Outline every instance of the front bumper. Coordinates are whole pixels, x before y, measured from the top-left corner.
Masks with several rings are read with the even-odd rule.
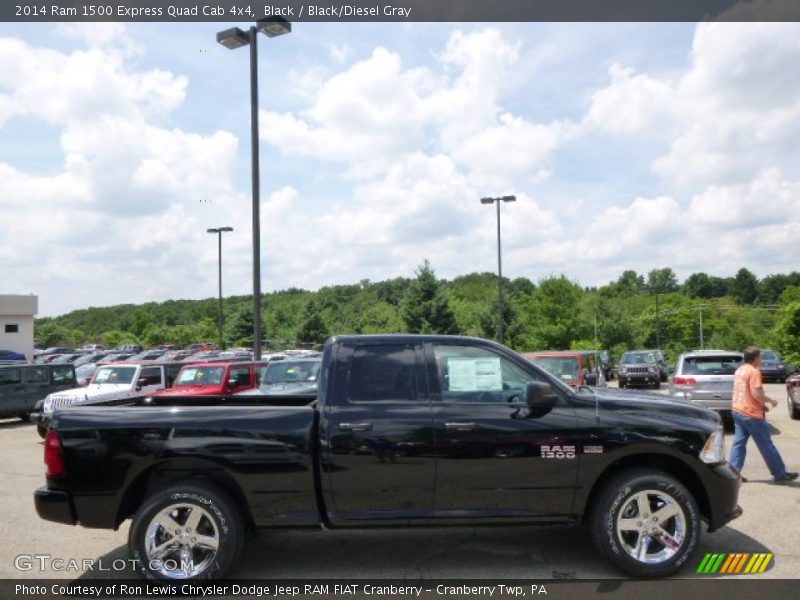
[[[619,373],[618,378],[629,385],[651,385],[661,381],[660,375],[657,371],[656,373]]]
[[[708,531],[712,532],[722,527],[742,514],[743,510],[738,504],[738,498],[741,485],[741,477],[727,462],[710,468],[704,477],[709,506]]]
[[[77,520],[70,496],[66,491],[50,490],[47,486],[43,486],[34,491],[34,502],[37,513],[41,518],[50,521],[66,524],[75,525]]]

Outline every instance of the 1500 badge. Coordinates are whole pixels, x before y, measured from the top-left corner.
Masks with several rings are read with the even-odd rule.
[[[540,447],[541,457],[544,458],[567,459],[572,459],[576,458],[576,447],[573,445],[544,445]]]

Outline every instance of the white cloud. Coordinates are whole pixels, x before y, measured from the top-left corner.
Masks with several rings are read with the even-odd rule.
[[[711,184],[732,179],[745,180],[774,163],[776,157],[786,157],[796,148],[800,132],[800,79],[791,65],[800,64],[800,23],[701,23],[697,27],[691,52],[691,66],[678,80],[642,74],[616,64],[610,68],[611,84],[593,94],[587,117],[587,125],[616,133],[641,133],[669,140],[670,150],[655,161],[654,167],[664,178],[688,184]]]
[[[510,176],[525,174],[535,179],[546,175],[545,163],[565,135],[565,123],[537,124],[502,110],[500,103],[504,83],[519,57],[519,43],[507,41],[497,29],[467,34],[457,31],[450,36],[443,50],[436,55],[439,69],[405,66],[400,55],[382,47],[375,48],[370,56],[319,82],[320,70],[308,70],[298,78],[304,91],[314,91],[307,109],[293,113],[262,112],[261,136],[287,154],[312,157],[346,166],[349,174],[357,178],[370,178],[384,171],[395,161],[417,152],[439,147],[481,177],[492,175],[492,184],[507,183]],[[504,155],[514,155],[512,160],[499,159]]]

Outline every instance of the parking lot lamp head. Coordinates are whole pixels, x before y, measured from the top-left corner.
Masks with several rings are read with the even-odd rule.
[[[483,204],[493,204],[495,200],[494,198],[486,197],[485,198],[481,198],[480,201]]]
[[[514,202],[516,201],[516,197],[513,195],[509,195],[499,198],[504,202]]]
[[[275,16],[258,20],[256,26],[260,31],[269,37],[275,37],[287,34],[291,32],[291,23],[285,19],[279,16]]]
[[[249,34],[238,27],[234,27],[217,33],[217,42],[229,49],[235,49],[249,44]]]

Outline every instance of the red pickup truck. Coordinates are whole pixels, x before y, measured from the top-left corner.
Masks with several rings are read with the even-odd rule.
[[[171,388],[160,390],[152,395],[153,400],[173,396],[182,396],[228,397],[233,394],[258,387],[259,383],[258,378],[259,370],[266,366],[269,362],[200,362],[188,364],[182,367]]]

